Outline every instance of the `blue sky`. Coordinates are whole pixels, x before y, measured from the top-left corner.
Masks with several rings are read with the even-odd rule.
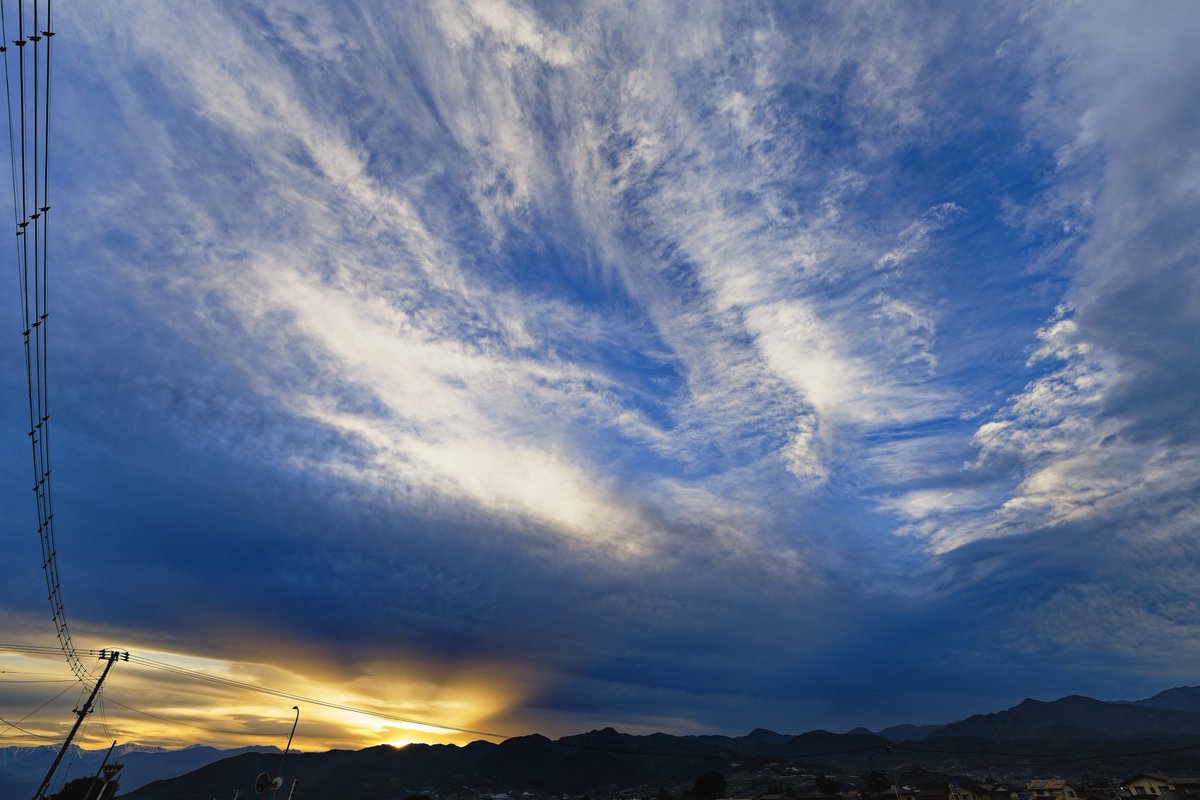
[[[474,728],[563,733],[609,724],[631,730],[744,732],[937,721],[1067,692],[1126,699],[1196,680],[1198,538],[1200,251],[1199,18],[1186,3],[905,4],[321,3],[287,3],[86,4],[56,9],[52,187],[54,457],[63,591],[74,632],[86,646],[121,645]],[[20,353],[15,316],[3,366],[5,529],[0,596],[8,638],[46,636],[33,508],[25,492]],[[217,700],[129,670],[109,691],[200,721]],[[366,744],[381,733],[326,719],[321,742]],[[127,733],[166,742],[193,739],[129,716]]]

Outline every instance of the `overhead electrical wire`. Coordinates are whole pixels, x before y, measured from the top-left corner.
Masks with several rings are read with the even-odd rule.
[[[68,686],[46,701],[17,721],[18,725],[33,716],[68,692],[72,687]],[[17,727],[12,723],[5,720],[5,724],[11,727]],[[56,737],[47,737],[36,734],[30,734],[42,738],[58,738]],[[0,734],[0,738],[4,738],[11,734]]]
[[[512,736],[398,716],[364,708],[304,696],[218,676],[131,654],[129,659],[131,663],[220,685],[383,719],[502,740],[517,738]],[[1109,750],[1076,750],[1050,754],[991,750],[977,747],[958,750],[929,748],[899,743],[890,745],[894,750],[931,754],[970,756],[982,754],[1013,758],[1033,758],[1039,760],[1027,763],[1017,762],[998,763],[994,766],[1048,766],[1082,762],[1091,760],[1158,755],[1200,749],[1200,744],[1181,747],[1125,753]],[[729,752],[681,753],[650,751],[634,751],[557,741],[548,744],[566,748],[621,753],[638,756],[653,756],[697,758],[735,755]],[[817,759],[825,757],[863,753],[882,750],[881,744],[804,754],[801,759]]]
[[[38,655],[54,655],[60,652],[59,648],[50,646],[25,644],[23,643],[0,643],[0,650],[14,653]],[[77,651],[89,655],[99,655],[99,650],[92,651]]]
[[[0,649],[32,655],[62,654],[75,677],[61,682],[82,684],[86,692],[96,680],[82,658],[102,654],[99,650],[76,650],[67,624],[57,553],[55,518],[51,474],[48,332],[49,311],[48,292],[49,150],[53,29],[51,23],[52,0],[46,0],[45,29],[40,28],[40,1],[33,0],[33,25],[27,36],[24,2],[17,0],[17,37],[10,42],[7,26],[8,15],[4,0],[0,0],[0,52],[4,57],[4,75],[15,236],[15,251],[21,299],[21,321],[24,352],[32,471],[43,574],[59,647],[0,644]],[[395,722],[501,740],[515,738],[507,735],[417,719],[291,693],[213,675],[133,655],[129,660],[144,667],[228,687]],[[894,750],[926,754],[959,755],[985,754],[1010,758],[1032,758],[1038,761],[1023,763],[1006,762],[995,766],[1041,766],[1077,763],[1090,760],[1161,755],[1200,749],[1200,745],[1125,753],[1095,750],[1047,754],[973,749],[960,751],[894,744]],[[162,717],[108,698],[113,704],[150,718],[222,734],[267,735],[216,729]],[[16,723],[0,718],[4,725],[36,738],[53,738],[30,732],[19,724],[70,690],[69,686]],[[14,115],[13,77],[9,62],[9,43],[17,47],[17,110]],[[878,751],[878,745],[805,755],[814,758]],[[702,754],[613,751],[641,755],[706,757]],[[589,750],[606,750],[588,745],[554,742],[558,746]],[[52,683],[57,681],[2,680],[6,683]],[[107,730],[102,694],[100,720]]]
[[[48,333],[49,310],[48,299],[49,140],[51,85],[52,4],[46,0],[45,29],[40,26],[40,2],[33,0],[33,29],[26,30],[25,3],[17,0],[17,22],[16,39],[8,39],[8,10],[0,0],[0,51],[4,56],[5,90],[16,241],[16,257],[21,298],[21,318],[25,363],[30,448],[44,580],[60,651],[76,677],[89,686],[95,679],[75,648],[67,622],[59,569],[51,474]],[[16,93],[13,86],[13,72],[9,63],[10,43],[16,47]],[[14,94],[17,106],[14,114]]]
[[[390,721],[417,725],[455,732],[464,733],[502,740],[512,738],[506,735],[469,728],[431,722],[319,699],[273,689],[218,676],[131,654],[128,659],[130,663],[195,679],[229,687],[255,692],[289,700],[360,714]]]
[[[33,26],[27,37],[24,2],[17,0],[17,32],[11,43],[17,47],[17,111],[14,115],[13,77],[9,62],[8,12],[4,0],[0,0],[0,52],[4,57],[4,75],[17,267],[21,299],[21,320],[24,351],[33,482],[44,578],[59,647],[0,644],[1,649],[33,655],[61,654],[76,678],[63,681],[90,688],[96,678],[83,662],[83,657],[101,655],[101,651],[76,649],[67,623],[57,554],[56,531],[51,475],[48,332],[49,311],[48,291],[49,152],[53,29],[51,23],[52,0],[46,0],[45,30],[40,28],[40,2],[33,0]],[[219,685],[390,721],[502,740],[514,738],[508,735],[434,722],[328,701],[221,677],[138,656],[130,656],[130,661],[145,667]],[[896,750],[934,754],[965,755],[981,752],[1007,757],[1040,758],[1039,764],[1064,764],[1106,756],[1097,751],[1055,754],[1015,753],[972,749],[969,753],[896,744]],[[245,735],[245,732],[219,730],[161,717],[107,698],[119,706],[151,718],[220,733]],[[1112,753],[1106,757],[1154,755],[1198,749],[1194,746],[1130,754]],[[807,755],[816,758],[878,750],[878,746]],[[0,717],[0,722],[27,735],[44,738],[17,725]],[[49,683],[54,681],[10,680],[4,683]],[[70,690],[69,686],[27,717]],[[561,745],[581,749],[603,749],[565,743]],[[31,79],[27,93],[27,60]]]
[[[20,726],[20,724],[12,722],[0,716],[0,722],[9,727],[29,736],[42,739],[57,739],[58,737],[52,736],[48,736],[30,731]]]
[[[101,725],[104,732],[104,736],[106,740],[112,738],[107,722],[105,708],[105,696],[103,691],[101,691],[99,696],[98,707]]]
[[[470,734],[503,741],[519,737],[423,720],[297,694],[215,675],[146,657],[130,654],[129,663],[162,672],[227,687],[401,723],[413,724],[436,729]],[[984,755],[1035,760],[989,762],[992,767],[1046,767],[1100,760],[1110,760],[1172,754],[1200,749],[1200,743],[1170,748],[1126,752],[1096,749],[1066,751],[1055,753],[1039,753],[971,747],[962,749],[940,748],[893,742],[890,746],[894,751],[949,756],[975,756]],[[740,757],[735,751],[680,752],[618,749],[573,742],[549,741],[546,745],[569,749],[623,754],[638,757],[700,758]],[[268,737],[276,734],[214,728],[155,714],[117,700],[106,694],[104,699],[122,708],[158,721],[224,735]],[[883,745],[872,745],[802,754],[798,758],[807,760],[882,751]],[[0,648],[41,653],[54,652],[52,647],[0,644]],[[26,717],[30,716],[71,688],[67,688]],[[103,651],[85,651],[98,654]]]
[[[280,733],[270,733],[251,731],[239,731],[226,729],[214,728],[163,716],[140,709],[119,701],[109,696],[106,700],[117,706],[155,720],[175,725],[183,726],[218,734],[260,737],[272,737],[276,736],[283,738],[286,734]]]

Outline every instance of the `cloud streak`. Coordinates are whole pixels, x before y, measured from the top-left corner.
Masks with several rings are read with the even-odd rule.
[[[231,664],[267,661],[254,633],[274,629],[291,651],[338,642],[349,674],[377,662],[380,647],[474,675],[475,664],[502,662],[520,690],[489,714],[571,727],[610,719],[706,730],[766,724],[817,700],[831,714],[869,713],[850,684],[879,680],[862,655],[882,646],[936,654],[953,704],[992,702],[972,685],[972,660],[945,631],[964,626],[1014,642],[1013,660],[1027,665],[990,688],[996,703],[1067,680],[1051,654],[1095,648],[1097,626],[1061,633],[1072,615],[1192,637],[1178,612],[1196,599],[1182,584],[1125,614],[1101,591],[1125,556],[1146,546],[1151,572],[1190,554],[1196,492],[1196,238],[1195,110],[1180,78],[1200,70],[1178,8],[1166,4],[1132,21],[1128,7],[880,10],[867,3],[682,7],[453,2],[399,10],[295,1],[263,8],[205,5],[71,9],[63,130],[70,221],[62,247],[69,345],[62,350],[82,494],[66,502],[96,521],[96,536],[75,540],[83,565],[109,542],[157,600],[149,609],[127,588],[102,607],[98,577],[68,571],[94,622],[193,657],[216,632]],[[1135,658],[1083,678],[1097,688],[1164,674]],[[915,709],[935,692],[913,657],[897,658]],[[1030,560],[1073,576],[1071,591],[1043,592]],[[235,588],[198,602],[209,584]],[[29,606],[12,588],[4,607]]]

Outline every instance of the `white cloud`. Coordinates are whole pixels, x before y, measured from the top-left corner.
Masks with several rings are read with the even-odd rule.
[[[485,0],[473,0],[469,2],[457,3],[451,2],[440,4],[435,11],[438,22],[447,37],[460,46],[473,50],[486,30],[508,53],[526,51],[552,66],[563,67],[571,65],[577,59],[568,39],[543,23],[528,9],[515,6],[507,2],[489,2]]]
[[[937,326],[923,299],[894,282],[883,293],[872,281],[872,263],[900,264],[960,211],[952,202],[933,207],[887,245],[850,208],[870,179],[843,161],[828,165],[805,148],[815,134],[779,112],[779,95],[793,69],[781,52],[796,46],[763,14],[751,36],[730,40],[718,8],[682,15],[660,8],[563,15],[553,27],[525,6],[449,2],[411,20],[410,55],[427,81],[420,94],[401,84],[418,131],[440,142],[438,174],[384,180],[353,125],[320,108],[327,90],[303,83],[289,64],[252,45],[230,22],[209,22],[205,7],[170,16],[149,8],[140,18],[146,29],[198,30],[189,47],[168,46],[175,36],[139,36],[137,45],[166,67],[165,79],[193,95],[210,124],[234,136],[269,187],[258,191],[266,218],[289,220],[284,230],[250,229],[239,243],[258,281],[231,280],[225,264],[209,260],[176,286],[207,297],[214,287],[246,328],[275,337],[280,364],[293,347],[324,370],[294,411],[371,443],[404,479],[561,526],[578,540],[589,525],[615,536],[654,537],[632,510],[642,499],[616,497],[602,459],[580,457],[579,448],[614,433],[607,450],[645,448],[711,480],[745,468],[786,470],[803,486],[820,485],[837,471],[847,453],[862,455],[861,433],[953,412],[955,399],[936,384]],[[532,223],[585,231],[609,275],[654,328],[625,338],[655,347],[680,378],[654,422],[634,401],[642,389],[561,354],[560,344],[602,335],[604,320],[506,283],[450,224],[445,191],[465,189],[494,249]],[[902,109],[901,126],[917,125],[915,71],[924,55],[860,8],[846,35],[826,53],[859,71],[861,122]],[[341,50],[338,38],[320,37],[321,11],[296,5],[271,16],[274,32],[295,53],[328,61]],[[514,461],[543,464],[541,489],[523,490],[493,468],[508,447]],[[240,354],[262,393],[285,401],[295,383],[276,390],[260,357]],[[814,187],[817,202],[806,208],[787,196],[797,177]],[[744,68],[712,58],[731,45],[743,53]],[[382,96],[393,90],[373,71],[364,86]],[[346,393],[366,408],[381,403],[386,413],[345,410]],[[335,75],[360,69],[343,52]],[[472,446],[491,456],[450,458]],[[562,469],[564,485],[548,481],[552,469]],[[380,11],[376,25],[398,24]]]
[[[937,489],[922,489],[911,491],[901,496],[886,500],[881,505],[910,520],[923,520],[933,515],[985,510],[990,504],[991,495],[977,490],[967,489],[935,488]]]
[[[419,542],[424,521],[438,534],[413,560],[414,577],[461,543],[506,557],[519,579],[476,564],[433,593],[456,610],[438,624],[465,649],[490,641],[501,595],[529,629],[593,613],[613,630],[571,629],[590,658],[629,636],[775,637],[781,620],[809,629],[844,612],[805,616],[791,600],[828,570],[862,577],[863,590],[918,602],[962,577],[949,567],[1014,546],[1013,564],[1065,532],[1121,545],[1186,539],[1196,474],[1195,207],[1196,187],[1193,31],[1156,7],[1140,22],[1119,7],[1036,7],[1022,27],[1013,8],[881,12],[870,3],[732,8],[715,4],[542,6],[468,1],[400,8],[286,3],[261,11],[207,5],[73,8],[96,53],[123,52],[119,63],[87,58],[112,88],[110,133],[94,150],[107,178],[83,203],[101,221],[86,243],[139,293],[127,339],[173,329],[209,360],[159,376],[133,362],[119,375],[139,387],[149,382],[203,410],[164,427],[291,468],[278,474],[337,494],[375,523],[343,565],[357,592],[390,595],[397,581],[373,555]],[[1030,626],[1043,633],[1091,604],[1053,603]],[[988,219],[993,184],[1012,178],[1005,228]],[[1115,624],[1152,626],[1155,614],[1107,612]],[[1011,132],[1028,83],[1028,142]],[[731,621],[750,608],[763,612],[761,629]],[[810,658],[782,645],[781,662]],[[1133,54],[1116,47],[1127,26]],[[1077,559],[1054,551],[1056,569]],[[1047,183],[1032,201],[1026,184]]]
[[[145,10],[145,29],[194,29],[191,47],[167,46],[172,36],[139,36],[137,45],[169,68],[165,79],[189,92],[210,124],[235,136],[271,190],[259,193],[267,216],[291,221],[286,231],[250,230],[242,242],[258,282],[230,281],[223,264],[209,260],[178,284],[199,295],[216,288],[248,329],[278,334],[275,359],[298,347],[324,371],[296,412],[371,444],[376,473],[521,514],[584,539],[596,532],[654,540],[636,497],[622,497],[605,459],[643,449],[671,462],[651,483],[679,468],[705,472],[701,485],[778,466],[803,486],[821,486],[849,465],[887,498],[882,506],[917,524],[952,515],[958,527],[932,526],[944,547],[1002,524],[966,512],[977,502],[932,502],[947,493],[900,486],[947,449],[894,430],[959,415],[958,389],[940,382],[937,301],[904,280],[936,234],[965,213],[954,201],[937,203],[890,238],[855,203],[876,179],[862,165],[808,150],[820,131],[781,112],[797,45],[769,14],[751,14],[752,32],[731,39],[718,8],[680,15],[665,8],[559,14],[552,26],[527,6],[452,2],[413,19],[409,54],[427,81],[412,124],[441,141],[438,170],[383,177],[353,126],[321,109],[322,92],[199,6],[182,16]],[[1042,330],[1030,367],[1044,371],[975,434],[980,467],[1010,458],[1022,467],[1009,495],[997,501],[999,519],[1075,520],[1126,495],[1119,472],[1135,464],[1148,475],[1181,456],[1145,443],[1122,445],[1123,422],[1100,414],[1128,367],[1065,314]],[[864,6],[847,6],[823,21],[835,35],[803,52],[806,87],[817,91],[839,68],[854,76],[847,96],[855,131],[877,148],[932,129],[938,97],[921,91],[919,76],[944,35],[911,37],[912,18],[883,19]],[[607,284],[626,294],[651,329],[617,336],[668,365],[679,380],[648,415],[636,402],[645,387],[630,385],[563,343],[596,344],[608,321],[490,275],[486,263],[508,236],[529,233],[534,219],[554,233],[581,230]],[[1046,88],[1029,105],[1047,121],[1038,134],[1067,141],[1076,155],[1059,160],[1066,172],[1089,167],[1078,155],[1111,142],[1110,114],[1092,94],[1073,118]],[[357,75],[318,9],[295,5],[268,16],[284,47]],[[481,257],[453,227],[447,196],[464,190],[494,249]],[[496,469],[507,453],[540,478],[527,490]],[[241,355],[263,394],[285,397],[255,358]],[[582,449],[611,434],[604,454],[584,459]],[[1084,300],[1098,283],[1079,280],[1072,291]],[[385,95],[386,83],[371,77],[368,90]],[[738,60],[713,59],[733,47]]]
[[[1194,172],[1183,165],[1195,159],[1197,114],[1183,75],[1200,75],[1200,63],[1189,43],[1198,30],[1184,6],[1161,5],[1145,16],[1126,6],[1036,7],[1030,18],[1042,38],[1034,59],[1040,78],[1024,112],[1033,135],[1054,154],[1058,173],[1036,206],[1023,213],[1028,232],[1052,224],[1075,238],[1074,272],[1062,305],[1037,333],[1027,366],[1038,374],[975,433],[977,471],[1009,469],[1016,479],[995,494],[995,509],[974,518],[931,522],[932,536],[942,550],[984,537],[1074,523],[1103,526],[1117,536],[1138,539],[1147,535],[1142,519],[1163,517],[1163,530],[1176,528],[1169,517],[1181,499],[1195,494],[1199,451],[1194,425],[1195,391],[1178,377],[1195,369],[1195,348],[1189,343],[1200,316],[1193,304],[1175,302],[1200,290],[1195,268],[1200,252],[1195,227],[1181,220],[1200,209]]]
[[[932,234],[949,225],[955,217],[962,215],[966,212],[953,202],[947,202],[927,210],[921,218],[907,226],[899,235],[900,242],[877,260],[876,265],[880,268],[897,268],[925,249]]]

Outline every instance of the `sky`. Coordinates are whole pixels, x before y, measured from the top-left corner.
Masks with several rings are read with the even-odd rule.
[[[1069,693],[1128,700],[1199,680],[1200,625],[1200,157],[1200,17],[1189,2],[823,3],[214,2],[57,3],[54,8],[50,371],[58,557],[67,614],[77,647],[108,647],[297,694],[440,724],[506,734],[567,734],[610,725],[629,732],[727,733],[939,722]],[[293,703],[120,663],[83,735],[85,746],[282,743]],[[20,324],[12,301],[0,352],[0,640],[52,645],[28,469]],[[78,690],[61,660],[0,653],[0,716],[24,728],[0,730],[0,744],[50,743],[64,734]],[[301,704],[300,749],[478,738]]]

